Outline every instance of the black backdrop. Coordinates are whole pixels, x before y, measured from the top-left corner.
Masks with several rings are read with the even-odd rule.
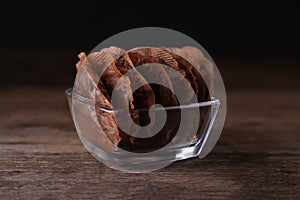
[[[195,3],[197,1],[183,1],[176,3],[163,4],[159,2],[149,1],[139,1],[132,3],[128,1],[117,2],[113,1],[103,3],[99,1],[95,2],[75,1],[66,2],[56,1],[22,2],[9,1],[1,4],[0,18],[1,22],[0,43],[2,66],[2,72],[7,74],[1,80],[1,86],[16,85],[66,85],[71,84],[74,77],[74,69],[70,70],[76,60],[76,54],[81,51],[88,51],[106,38],[112,35],[128,29],[146,26],[156,26],[174,29],[190,36],[196,40],[214,56],[247,52],[253,56],[260,54],[276,55],[291,55],[298,56],[300,42],[299,19],[299,7],[296,3],[263,1],[258,3],[232,2],[202,1]],[[47,73],[51,78],[39,78]],[[54,71],[56,75],[52,76]]]

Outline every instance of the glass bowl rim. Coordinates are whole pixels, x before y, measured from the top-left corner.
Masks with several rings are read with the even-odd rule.
[[[213,97],[212,96],[210,101],[201,102],[197,103],[193,103],[185,105],[174,106],[164,107],[157,107],[149,109],[150,108],[131,109],[128,110],[133,112],[138,111],[152,111],[171,110],[182,109],[197,108],[209,106],[219,106],[220,104],[220,100],[216,98]],[[103,107],[96,104],[95,102],[88,98],[83,96],[77,92],[72,89],[74,88],[71,87],[65,90],[65,94],[67,97],[68,98],[72,99],[74,98],[85,104],[90,104],[88,105],[94,106],[100,109],[105,112],[110,113],[120,112],[120,111],[125,110],[127,109],[121,109],[117,110],[106,108]]]

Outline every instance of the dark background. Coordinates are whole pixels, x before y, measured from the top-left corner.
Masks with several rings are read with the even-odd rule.
[[[130,4],[126,1],[120,2],[93,2],[77,1],[63,2],[59,1],[23,2],[10,1],[1,5],[0,20],[1,18],[0,47],[1,71],[0,87],[5,88],[12,86],[33,86],[37,87],[52,86],[58,86],[67,87],[72,85],[75,77],[74,65],[77,60],[77,54],[82,51],[88,52],[100,42],[117,33],[133,28],[148,26],[156,26],[174,29],[192,37],[202,45],[216,62],[221,72],[226,73],[225,67],[235,66],[240,70],[247,70],[257,63],[266,62],[266,67],[276,68],[281,67],[282,72],[289,73],[291,66],[298,67],[298,61],[300,40],[299,21],[299,6],[295,3],[290,3],[286,1],[279,3],[264,1],[257,3],[204,1],[197,4],[191,1],[176,2],[164,4],[152,1],[141,1]],[[275,66],[276,62],[283,63]]]

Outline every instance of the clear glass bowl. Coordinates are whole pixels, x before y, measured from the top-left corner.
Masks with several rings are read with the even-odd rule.
[[[221,132],[219,131],[211,131],[215,119],[217,115],[220,104],[219,100],[215,98],[211,98],[211,101],[204,102],[187,105],[176,106],[163,108],[164,107],[159,107],[148,110],[149,115],[158,116],[162,116],[163,113],[176,113],[178,112],[188,114],[196,111],[197,112],[201,113],[201,109],[205,109],[209,111],[206,122],[204,123],[200,123],[199,119],[192,122],[196,128],[190,130],[186,128],[182,130],[176,130],[181,133],[176,133],[170,142],[160,147],[156,147],[148,151],[141,152],[129,150],[115,145],[109,140],[105,136],[96,116],[96,109],[97,105],[90,99],[83,96],[74,91],[73,88],[69,88],[65,92],[76,129],[80,139],[86,148],[93,156],[106,165],[115,169],[128,172],[147,172],[157,170],[162,168],[177,160],[181,160],[198,156],[203,157],[212,149],[218,139]],[[98,108],[102,111],[115,117],[121,110],[108,110],[104,108]],[[143,110],[134,110],[138,112]]]

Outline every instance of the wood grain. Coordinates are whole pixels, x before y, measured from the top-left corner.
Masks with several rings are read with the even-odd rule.
[[[232,68],[224,72],[224,81],[230,85],[227,89],[228,101],[228,113],[225,128],[219,141],[212,152],[205,159],[191,159],[174,163],[167,167],[155,172],[143,174],[129,174],[113,170],[100,163],[85,150],[78,138],[69,112],[64,94],[64,88],[40,89],[22,87],[17,88],[1,89],[0,94],[0,199],[300,199],[300,193],[300,113],[300,91],[296,86],[288,87],[289,81],[285,82],[287,90],[279,89],[272,84],[277,81],[269,77],[271,82],[260,87],[255,85],[248,84],[235,75],[240,74]],[[261,70],[260,74],[270,75],[267,70]],[[246,71],[240,70],[241,75]],[[251,76],[251,71],[246,75]]]

